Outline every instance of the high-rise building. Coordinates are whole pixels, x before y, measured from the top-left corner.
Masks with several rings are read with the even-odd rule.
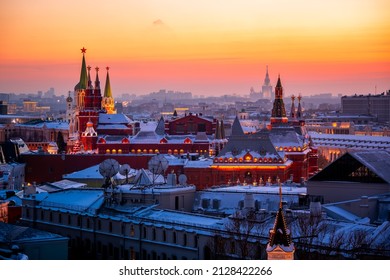
[[[390,89],[385,93],[374,95],[369,94],[367,95],[363,95],[343,96],[341,99],[342,110],[343,114],[350,115],[373,115],[377,116],[378,122],[390,122]]]
[[[266,75],[264,81],[264,83],[262,87],[262,94],[263,98],[272,100],[274,98],[272,89],[272,85],[270,84],[270,80],[268,72],[268,65],[266,68]]]

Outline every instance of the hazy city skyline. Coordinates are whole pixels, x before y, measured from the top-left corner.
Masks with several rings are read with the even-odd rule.
[[[110,66],[111,85],[114,96],[126,93],[141,95],[162,89],[182,91],[190,91],[195,95],[248,94],[251,86],[258,92],[264,81],[265,69],[268,64],[272,86],[274,87],[279,73],[287,95],[299,93],[306,95],[328,92],[335,94],[374,93],[380,93],[390,88],[390,23],[389,19],[390,3],[384,0],[366,1],[251,1],[117,1],[113,3],[102,1],[67,1],[66,5],[59,1],[35,1],[33,6],[27,1],[19,0],[15,1],[5,0],[0,5],[0,33],[4,39],[0,52],[0,92],[32,93],[54,87],[57,95],[65,94],[75,86],[79,77],[81,54],[80,49],[85,47],[87,64],[100,67],[100,79],[104,83],[105,67]]]

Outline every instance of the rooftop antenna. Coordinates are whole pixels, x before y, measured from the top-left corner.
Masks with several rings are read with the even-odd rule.
[[[105,179],[103,186],[106,198],[109,202],[110,205],[113,199],[113,190],[111,191],[110,196],[109,198],[108,195],[107,189],[111,188],[112,190],[112,177],[118,173],[119,169],[119,164],[116,160],[112,159],[105,159],[99,166],[99,172]]]
[[[126,176],[126,180],[125,183],[128,184],[128,175],[131,169],[131,168],[128,164],[124,164],[120,166],[119,173],[122,175]]]

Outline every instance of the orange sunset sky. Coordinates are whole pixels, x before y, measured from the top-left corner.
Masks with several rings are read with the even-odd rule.
[[[0,92],[33,93],[54,87],[57,95],[66,94],[78,82],[82,56],[80,49],[85,46],[87,64],[103,69],[109,65],[112,91],[117,96],[123,93],[146,94],[163,88],[191,92],[196,95],[248,94],[251,86],[258,92],[263,84],[266,66],[268,64],[271,82],[274,86],[279,72],[286,95],[301,93],[305,95],[329,92],[335,94],[374,93],[377,86],[377,93],[390,89],[390,1],[386,0],[221,0],[115,0],[111,1],[89,0],[69,0],[65,1],[47,0],[0,0]],[[105,70],[101,70],[100,77],[104,87]]]

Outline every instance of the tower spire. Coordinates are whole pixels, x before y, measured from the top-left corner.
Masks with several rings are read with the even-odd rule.
[[[292,102],[291,107],[290,116],[291,118],[295,118],[296,116],[295,107],[295,103],[294,105],[295,101],[295,97],[293,94],[291,97],[291,104]]]
[[[268,70],[268,64],[266,67],[266,75],[264,80],[264,84],[265,86],[269,86],[270,82],[270,80]]]
[[[79,83],[75,86],[75,90],[77,90],[86,89],[87,87],[88,80],[87,79],[87,69],[85,59],[86,48],[85,50],[84,46],[81,50],[83,56],[82,59],[82,64],[81,68],[80,77]]]
[[[297,116],[298,119],[302,118],[302,111],[301,100],[302,98],[300,94],[297,99],[298,99],[298,103]]]
[[[106,77],[106,81],[104,93],[104,97],[112,97],[111,87],[110,84],[109,71],[109,67],[106,67],[107,72]]]
[[[92,88],[92,83],[90,74],[91,66],[88,65],[87,70],[87,76],[88,86],[86,87],[91,88]]]
[[[288,120],[286,116],[286,112],[284,103],[283,98],[283,88],[281,82],[280,75],[279,73],[277,84],[275,88],[275,97],[273,105],[272,113],[271,118],[271,124],[274,124],[287,123]]]
[[[96,73],[95,84],[95,88],[100,88],[100,82],[98,74],[99,70],[99,67],[95,67]]]
[[[106,81],[103,99],[102,102],[102,108],[104,108],[108,115],[109,114],[116,114],[114,99],[112,95],[110,82],[109,73],[109,67],[106,67],[107,73],[106,77]]]

